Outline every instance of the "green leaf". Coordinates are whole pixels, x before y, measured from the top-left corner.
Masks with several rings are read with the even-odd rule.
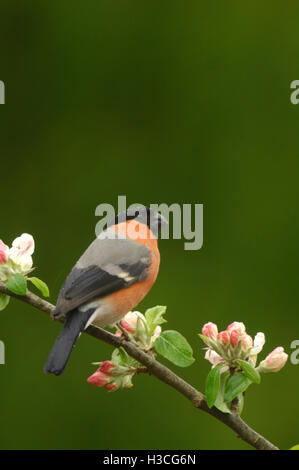
[[[10,300],[10,296],[6,295],[7,294],[0,293],[0,311],[4,310],[8,304]]]
[[[187,341],[179,332],[171,330],[163,332],[157,339],[154,346],[156,351],[161,355],[178,366],[183,367],[187,367],[191,365],[194,361],[192,348]]]
[[[220,370],[222,366],[222,364],[217,364],[216,366],[212,368],[207,376],[206,380],[205,387],[206,400],[209,408],[211,408],[215,403],[217,397],[220,391]]]
[[[154,307],[146,310],[145,315],[146,320],[149,331],[149,335],[151,336],[155,330],[156,326],[160,325],[166,322],[166,321],[163,317],[166,311],[167,307],[165,306],[156,306]]]
[[[224,395],[224,401],[228,403],[229,402],[230,402],[235,398],[241,393],[247,389],[248,387],[252,382],[244,373],[245,372],[241,372],[234,375],[228,380]]]
[[[27,278],[42,294],[44,297],[48,297],[50,296],[49,289],[46,283],[38,278],[36,277],[30,277],[32,278]]]
[[[120,363],[123,365],[127,365],[129,357],[129,356],[125,350],[124,351],[123,347],[120,347],[118,350],[119,355],[120,359]]]
[[[222,356],[223,352],[220,348],[218,344],[214,341],[208,337],[201,334],[198,334],[198,335],[202,340],[203,342],[220,355]]]
[[[121,347],[119,348],[114,350],[111,357],[112,361],[115,365],[126,367],[137,367],[140,365],[139,362],[134,359],[128,355],[126,351]],[[95,364],[97,363],[92,363]]]
[[[261,380],[261,378],[259,372],[248,362],[240,359],[236,362],[239,364],[243,371],[246,376],[253,382],[259,384]]]
[[[225,413],[231,413],[231,411],[227,404],[224,401],[224,393],[226,386],[228,380],[230,376],[230,371],[226,371],[220,374],[220,390],[216,399],[214,406],[221,411]]]
[[[299,450],[299,444],[298,444],[294,446],[289,449],[290,450]]]
[[[122,365],[123,358],[121,356],[119,351],[120,347],[119,349],[114,349],[113,353],[112,354],[112,358],[111,356],[112,362],[116,365]]]
[[[209,344],[212,340],[208,337],[199,333],[198,334],[198,335],[206,345],[207,343]]]
[[[125,367],[134,365],[136,365],[134,364],[138,362],[130,356],[129,355],[124,349],[125,348],[120,347],[117,351],[120,359],[119,365],[125,366]]]
[[[18,295],[26,295],[27,289],[27,283],[25,277],[20,273],[18,273],[14,275],[8,280],[7,287],[10,291]]]

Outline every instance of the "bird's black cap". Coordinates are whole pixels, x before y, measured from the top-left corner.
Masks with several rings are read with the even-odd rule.
[[[107,226],[107,228],[110,226],[116,225],[120,223],[126,222],[134,219],[148,226],[152,232],[156,235],[158,234],[158,231],[161,225],[168,223],[166,219],[159,213],[149,207],[141,205],[130,206],[126,211],[124,211],[118,214],[115,219],[110,222]]]

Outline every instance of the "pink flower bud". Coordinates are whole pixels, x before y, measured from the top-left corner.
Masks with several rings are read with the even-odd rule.
[[[0,240],[0,264],[5,265],[7,261],[7,254],[9,250],[9,248],[8,246],[4,244],[2,240]]]
[[[111,375],[111,370],[115,368],[114,364],[111,361],[107,360],[103,362],[102,362],[100,366],[99,371],[105,374],[110,375]]]
[[[230,330],[230,343],[232,348],[236,348],[236,347],[241,339],[242,339],[242,334],[239,329],[234,329]]]
[[[276,347],[266,358],[266,359],[261,362],[259,366],[262,372],[277,372],[283,368],[288,358],[288,355],[284,352],[284,348],[282,347]]]
[[[116,384],[112,383],[105,385],[105,388],[110,391],[115,390],[117,388]]]
[[[248,351],[253,345],[253,341],[250,335],[249,335],[245,333],[242,337],[242,350],[244,351]]]
[[[233,322],[228,326],[226,330],[229,332],[231,332],[233,330],[238,330],[241,334],[245,333],[246,329],[244,324],[241,322]]]
[[[229,341],[229,333],[226,331],[222,331],[218,333],[217,338],[218,342],[222,344],[224,346],[228,345]]]
[[[144,316],[140,312],[134,311],[135,312],[131,311],[127,313],[122,320],[121,323],[123,327],[128,333],[133,333],[133,335],[136,331],[137,324],[138,318],[145,320]]]
[[[95,386],[100,387],[104,386],[108,384],[110,379],[109,376],[104,373],[101,372],[99,367],[96,372],[89,377],[88,376],[87,382]]]
[[[2,265],[6,264],[7,260],[7,258],[6,253],[2,250],[0,250],[0,265]]]
[[[217,325],[211,322],[209,322],[204,325],[202,329],[202,334],[207,337],[213,340],[216,340],[217,338],[218,330]]]

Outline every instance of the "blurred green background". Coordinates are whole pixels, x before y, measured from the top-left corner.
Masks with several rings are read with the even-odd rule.
[[[171,367],[202,391],[208,368],[197,333],[206,321],[215,321],[221,329],[234,320],[243,321],[251,335],[264,330],[267,340],[262,357],[281,344],[290,353],[290,342],[298,337],[298,156],[299,107],[290,104],[290,82],[298,78],[298,37],[299,3],[261,2],[187,2],[65,1],[30,1],[2,0],[0,10],[0,79],[6,83],[6,104],[1,107],[1,238],[8,243],[24,231],[33,234],[37,243],[34,258],[38,276],[49,283],[53,304],[66,274],[94,237],[96,206],[103,202],[116,204],[118,195],[126,195],[129,203],[204,203],[204,247],[198,251],[184,251],[183,240],[160,241],[162,263],[157,283],[139,307],[140,311],[157,304],[168,305],[168,328],[181,331],[191,342],[197,361],[189,369]],[[111,347],[84,335],[80,339],[63,377],[44,376],[43,365],[60,327],[42,313],[13,300],[0,317],[0,338],[6,345],[6,366],[0,366],[0,448],[10,449],[249,449],[232,431],[209,416],[193,409],[186,399],[151,376],[138,376],[133,389],[112,394],[87,384],[86,379],[95,369],[90,363],[110,358]],[[299,442],[298,366],[289,364],[278,374],[265,375],[260,386],[253,385],[248,392],[243,417],[253,427],[283,449]]]

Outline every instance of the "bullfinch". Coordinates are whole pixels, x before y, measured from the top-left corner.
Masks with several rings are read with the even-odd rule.
[[[64,318],[64,325],[50,353],[44,368],[44,372],[59,375],[64,371],[74,345],[82,331],[92,324],[102,327],[116,324],[144,298],[154,284],[158,274],[160,262],[160,256],[157,243],[158,231],[161,225],[167,222],[162,215],[144,206],[135,206],[117,215],[91,244],[78,261],[66,279],[60,291],[53,315],[54,319]]]

